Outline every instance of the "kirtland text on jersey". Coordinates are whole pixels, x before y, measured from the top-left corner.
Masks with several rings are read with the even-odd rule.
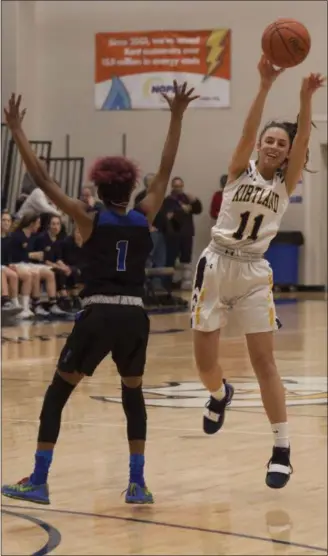
[[[252,202],[252,203],[264,206],[276,213],[277,213],[279,204],[279,195],[271,190],[268,194],[267,189],[261,187],[248,184],[241,184],[238,188],[233,198],[232,197],[232,202]]]

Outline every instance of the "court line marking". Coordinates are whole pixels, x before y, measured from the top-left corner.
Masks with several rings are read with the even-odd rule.
[[[326,553],[327,551],[325,548],[289,541],[264,537],[242,533],[206,528],[195,526],[179,524],[147,519],[101,514],[75,511],[73,510],[66,510],[42,508],[43,509],[30,507],[29,510],[40,511],[85,517],[90,517],[129,522],[139,523],[188,531],[195,531],[203,533],[208,533],[225,536],[241,538],[249,540],[256,540],[262,542],[270,543],[301,548]],[[22,509],[22,507],[20,506],[4,504],[3,507],[7,507],[17,509]]]
[[[66,421],[61,421],[61,425],[80,426],[96,426],[114,428],[119,428],[126,427],[126,423],[102,423],[95,420],[94,422]],[[272,431],[262,432],[250,431],[234,429],[229,430],[224,430],[220,431],[220,435],[233,434],[265,436],[268,435],[272,435]],[[150,425],[149,430],[161,430],[181,432],[181,431],[200,432],[200,428],[159,427]],[[3,418],[2,422],[39,423],[39,420],[35,419]],[[323,435],[305,434],[293,434],[292,437],[309,438],[326,439],[328,435],[322,434]],[[232,409],[228,411],[233,411]]]
[[[29,521],[37,525],[43,529],[48,535],[48,539],[45,545],[40,549],[32,554],[32,556],[44,556],[52,551],[60,545],[62,538],[59,530],[54,527],[50,524],[39,519],[28,515],[23,513],[6,510],[2,509],[1,511],[3,514],[10,515],[24,519]],[[18,506],[3,505],[3,507],[15,508],[24,509]],[[3,525],[2,527],[2,540],[3,538]]]
[[[58,360],[58,356],[54,356],[50,358],[37,358],[25,361],[23,359],[19,360],[10,360],[2,362],[2,367],[4,371],[12,371],[12,367],[24,368],[24,370],[33,370],[36,364],[54,365],[55,366]],[[162,354],[159,350],[154,353],[148,354],[146,364],[146,373],[150,371],[155,361],[161,360],[162,361],[182,360],[189,361],[192,366],[191,369],[196,372],[197,369],[192,354]],[[275,357],[278,367],[285,366],[291,367],[297,365],[297,369],[305,369],[310,366],[323,366],[322,360],[313,357],[305,360],[300,353],[294,357],[289,359],[276,355]],[[231,363],[242,362],[243,366],[247,366],[250,371],[252,369],[250,362],[245,362],[244,354],[237,357],[224,356],[221,358]],[[106,364],[112,361],[110,356],[108,356],[102,361]],[[114,364],[112,364],[112,369],[116,371]],[[246,353],[245,357],[249,357]],[[192,345],[188,344],[190,348]]]
[[[298,329],[288,328],[285,325],[277,334],[282,335],[288,334],[293,335],[302,333],[303,334],[311,333],[312,336],[314,332],[327,332],[327,325],[323,326],[315,326],[311,328],[306,327]],[[175,341],[157,344],[156,340],[153,344],[152,340],[149,344],[149,348],[161,348],[176,347],[178,343]],[[236,336],[222,336],[221,342],[228,343],[234,343],[243,339],[243,335],[241,334]],[[34,361],[37,359],[46,362],[57,358],[55,356],[48,358],[30,358],[25,360],[26,361]],[[190,346],[192,342],[192,338],[190,334],[190,339],[187,341],[179,341],[178,346]],[[9,364],[18,363],[23,364],[24,359],[12,359]],[[50,340],[57,340],[61,339],[65,340],[68,338],[59,338],[55,335],[49,337]],[[27,343],[39,338],[33,336],[25,340]],[[6,337],[13,340],[17,338],[17,334],[12,336]],[[182,332],[191,332],[191,328],[187,328]],[[151,339],[159,336],[156,333]],[[156,330],[153,332],[160,332],[162,331]],[[168,337],[171,333],[167,333]],[[8,344],[10,344],[10,340]],[[245,347],[246,349],[246,342]]]
[[[29,379],[25,377],[5,377],[1,376],[3,381],[19,381],[36,383],[45,384],[49,384],[51,380],[47,379],[43,380],[39,379]],[[261,415],[265,416],[265,412],[263,408],[259,407],[258,409],[244,408],[231,408],[230,411],[242,413],[251,414]],[[288,412],[288,417],[305,418],[311,418],[318,419],[323,417],[327,419],[327,409],[324,414],[320,415],[316,415],[305,413],[292,413]],[[109,382],[95,382],[92,381],[83,383],[93,386],[99,386],[103,385],[108,386],[114,386]],[[246,375],[241,378],[253,378],[253,375]],[[304,407],[301,403],[300,405],[291,407]],[[230,377],[233,379],[240,379],[237,377]],[[321,405],[326,408],[325,404]],[[151,386],[155,388],[157,386]],[[177,409],[182,409],[180,408],[174,408]],[[150,406],[151,408],[154,406]]]

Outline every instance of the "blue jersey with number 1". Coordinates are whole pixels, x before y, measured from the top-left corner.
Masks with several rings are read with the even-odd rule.
[[[152,242],[149,229],[149,224],[145,216],[140,212],[132,210],[123,215],[106,209],[95,216],[93,231],[90,238],[83,246],[83,257],[82,278],[85,285],[81,297],[93,295],[110,295],[143,296],[145,276],[145,268],[147,259],[152,248]]]

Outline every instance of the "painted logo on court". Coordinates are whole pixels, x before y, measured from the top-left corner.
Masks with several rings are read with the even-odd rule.
[[[150,407],[187,408],[202,408],[208,398],[208,392],[199,381],[195,382],[170,382],[158,387],[144,387],[145,404]],[[286,393],[286,401],[288,406],[311,405],[320,405],[327,404],[327,377],[282,377]],[[252,378],[248,379],[243,377],[238,379],[233,379],[232,383],[235,389],[235,394],[231,406],[233,408],[241,408],[262,407],[262,403],[258,383]],[[92,396],[92,398],[101,401],[115,403],[121,403],[121,397],[101,396]]]

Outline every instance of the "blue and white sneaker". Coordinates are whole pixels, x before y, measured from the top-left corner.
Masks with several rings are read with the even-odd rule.
[[[32,484],[28,476],[17,483],[10,485],[4,485],[1,490],[2,494],[7,497],[15,499],[47,505],[50,504],[48,484],[38,485]]]
[[[136,483],[129,483],[126,493],[125,498],[125,502],[129,504],[153,504],[154,502],[153,496],[146,486],[143,487]]]

